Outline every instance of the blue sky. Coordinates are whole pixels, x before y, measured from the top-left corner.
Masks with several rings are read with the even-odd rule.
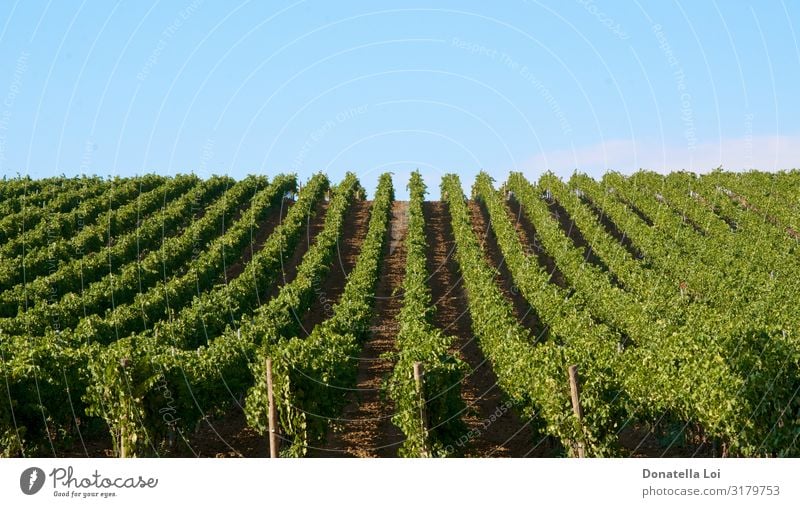
[[[54,174],[225,173],[239,177],[250,172],[296,172],[304,178],[321,169],[336,178],[353,169],[371,191],[380,172],[395,171],[401,188],[409,171],[419,167],[436,197],[439,174],[457,170],[468,185],[481,168],[504,180],[509,170],[521,170],[533,177],[548,169],[567,176],[576,168],[595,175],[608,168],[629,172],[638,168],[707,170],[721,164],[728,169],[797,167],[800,154],[800,104],[796,89],[800,82],[799,5],[788,2],[501,1],[377,2],[358,1],[232,2],[193,0],[148,2],[3,0],[0,9],[0,174],[40,177]]]

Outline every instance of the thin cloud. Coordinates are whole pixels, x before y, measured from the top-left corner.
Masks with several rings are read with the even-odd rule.
[[[641,168],[661,172],[685,170],[701,173],[720,166],[727,170],[739,170],[756,169],[770,171],[800,167],[800,134],[781,136],[748,136],[740,138],[724,139],[717,143],[697,144],[692,151],[686,147],[663,145],[656,143],[622,139],[566,150],[556,150],[538,154],[522,164],[523,170],[540,173],[548,169],[561,176],[569,176],[575,169],[592,174],[597,174],[609,169],[629,173]]]

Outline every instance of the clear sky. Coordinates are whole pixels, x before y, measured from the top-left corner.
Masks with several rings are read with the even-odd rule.
[[[497,1],[209,1],[4,1],[0,2],[0,174],[42,176],[57,174],[224,173],[239,177],[250,172],[296,172],[303,178],[324,169],[335,179],[352,169],[372,191],[379,171],[394,171],[401,188],[409,171],[419,167],[436,198],[439,174],[457,170],[468,185],[481,168],[504,180],[509,170],[522,170],[533,178],[547,168],[566,176],[576,168],[595,175],[607,168],[628,172],[638,168],[707,170],[713,167],[774,169],[800,166],[800,48],[800,4],[781,1]]]

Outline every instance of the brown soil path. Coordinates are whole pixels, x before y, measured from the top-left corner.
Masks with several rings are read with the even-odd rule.
[[[301,319],[301,336],[306,336],[311,333],[315,326],[333,316],[333,305],[338,302],[346,284],[349,274],[355,266],[357,260],[360,253],[362,244],[367,235],[372,201],[360,200],[353,200],[346,213],[343,231],[340,239],[337,244],[337,252],[330,270],[324,280],[320,280],[314,285],[315,297],[311,306]]]
[[[375,295],[376,299],[370,339],[365,343],[360,359],[356,390],[351,393],[350,400],[337,424],[331,429],[324,449],[309,450],[310,457],[395,457],[403,438],[402,433],[390,422],[394,411],[391,401],[384,397],[380,384],[392,372],[393,364],[390,360],[381,358],[382,354],[395,351],[395,338],[397,330],[396,318],[402,306],[402,296],[399,292],[405,270],[406,251],[404,242],[408,219],[408,202],[394,201],[390,229]]]
[[[533,436],[530,429],[506,403],[490,363],[483,354],[472,332],[467,297],[455,258],[455,242],[446,202],[436,201],[423,203],[426,231],[427,255],[427,269],[430,274],[430,288],[436,309],[434,324],[448,334],[455,336],[455,350],[470,367],[462,383],[461,394],[468,410],[461,416],[468,429],[468,435],[474,436],[460,449],[456,449],[459,455],[479,457],[522,457],[533,447]],[[495,412],[502,415],[492,423],[488,422]]]
[[[269,458],[268,437],[262,435],[248,426],[243,410],[235,406],[222,416],[199,425],[197,432],[189,436],[190,450],[182,440],[178,442],[175,449],[161,456],[166,457],[182,457],[186,458],[197,457],[203,458],[214,457],[219,458],[252,457]]]
[[[291,282],[295,277],[299,266],[303,257],[315,240],[316,236],[321,232],[324,227],[325,219],[329,205],[328,201],[321,200],[317,205],[315,209],[307,219],[306,225],[299,238],[294,251],[288,259],[289,252],[284,252],[282,256],[282,273],[275,282],[266,292],[266,299],[260,302],[263,304],[277,294],[281,287]]]
[[[268,457],[268,440],[247,426],[243,410],[243,400],[236,400],[227,413],[220,417],[200,423],[196,432],[188,437],[191,450],[183,442],[179,442],[174,451],[170,451],[167,455],[171,457]],[[276,295],[282,286],[292,281],[296,275],[297,269],[305,254],[323,228],[329,203],[321,200],[308,219],[295,248],[290,257],[288,251],[282,253],[283,273],[276,282],[268,288],[260,303],[264,304]],[[262,247],[267,236],[258,233],[253,245],[256,252]],[[264,221],[270,221],[276,219],[271,217]],[[252,246],[248,246],[245,251],[250,251]],[[281,216],[286,216],[287,208]]]
[[[290,199],[284,199],[277,210],[273,210],[258,226],[257,228],[251,231],[251,240],[249,244],[244,247],[241,254],[234,263],[228,266],[225,273],[225,279],[229,281],[239,276],[248,262],[263,248],[267,239],[286,216],[294,201]]]

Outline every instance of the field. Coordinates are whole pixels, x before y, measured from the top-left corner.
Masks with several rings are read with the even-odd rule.
[[[579,173],[564,181],[548,173],[532,181],[518,172],[499,182],[482,172],[470,188],[453,173],[428,183],[416,172],[405,182],[384,174],[369,196],[353,173],[336,182],[321,173],[302,183],[293,175],[199,178],[190,174],[172,177],[4,179],[0,186],[0,456],[267,456],[268,452],[267,359],[270,363],[280,451],[282,456],[435,457],[672,456],[800,456],[800,171],[660,175],[642,171],[629,176],[609,172],[597,181]],[[572,398],[569,369],[577,365],[578,406]],[[408,185],[408,201],[395,200],[395,188]]]

